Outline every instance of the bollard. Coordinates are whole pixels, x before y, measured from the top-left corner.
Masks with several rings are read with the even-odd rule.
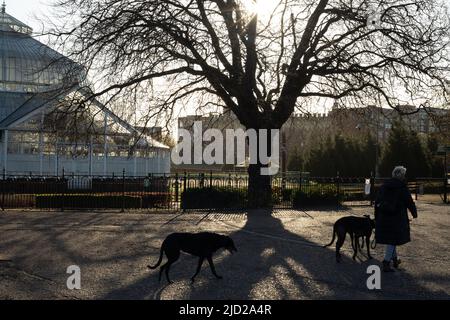
[[[179,188],[178,173],[176,173],[175,176],[175,203],[178,203],[179,201]]]

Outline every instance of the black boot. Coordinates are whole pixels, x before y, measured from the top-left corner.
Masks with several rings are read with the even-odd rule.
[[[400,265],[402,261],[396,257],[394,257],[393,260],[393,266],[395,269],[399,269],[399,265]]]
[[[383,260],[383,272],[394,272],[395,270],[391,268],[390,263],[390,261],[387,261]]]

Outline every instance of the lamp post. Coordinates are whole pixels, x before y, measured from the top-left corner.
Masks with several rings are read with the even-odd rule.
[[[444,195],[443,199],[444,203],[447,203],[448,195],[447,197],[448,180],[449,182],[448,176],[447,157],[448,151],[450,151],[450,147],[446,146],[439,146],[436,155],[439,155],[443,156],[444,170],[443,169],[444,179],[444,186],[443,184],[444,190],[443,195]]]
[[[378,161],[379,155],[379,140],[378,125],[378,121],[377,123],[376,137],[375,150],[375,178],[378,178],[379,176],[379,165]]]
[[[379,168],[378,164],[379,150],[378,152],[379,146],[379,141],[378,124],[378,120],[375,134],[376,135],[375,150],[375,178],[378,178],[379,176]],[[354,129],[361,130],[362,126],[362,125],[358,123]]]
[[[375,178],[378,178],[379,176],[379,160],[378,162],[379,154],[379,114],[377,111],[376,118],[376,137],[375,156]]]

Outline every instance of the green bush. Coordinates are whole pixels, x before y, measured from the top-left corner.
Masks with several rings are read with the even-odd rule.
[[[282,188],[278,186],[276,186],[272,188],[272,204],[279,204],[283,201],[291,201],[292,199],[293,194],[294,190],[292,189]]]
[[[368,198],[370,197],[363,192],[346,192],[341,195],[341,200],[344,201],[362,201],[370,199]]]
[[[292,189],[283,189],[282,192],[282,197],[283,201],[291,201],[293,197],[294,193],[294,190]]]
[[[282,199],[282,189],[280,187],[276,186],[272,187],[272,204],[280,204]]]
[[[419,194],[420,190],[419,186],[422,185],[423,185],[423,190],[424,194],[442,194],[444,191],[444,187],[443,182],[439,182],[437,183],[419,183],[419,185],[417,191],[416,188],[410,188],[411,193],[416,193],[416,190]]]
[[[184,191],[181,195],[181,209],[207,209],[216,208],[220,209],[229,208],[242,208],[246,207],[247,199],[246,190],[237,189],[221,188],[213,187],[215,188],[194,188]]]
[[[123,197],[120,195],[108,196],[110,195],[96,195],[69,194],[65,195],[36,195],[36,208],[71,208],[85,209],[104,208],[122,208],[122,202],[124,207],[125,208],[141,208],[141,197],[137,196],[129,196],[127,195]]]
[[[307,186],[301,190],[295,191],[293,195],[293,206],[296,208],[315,206],[328,206],[335,205],[339,204],[340,200],[337,192],[337,188],[333,185],[315,185],[313,186]]]
[[[170,194],[168,193],[149,193],[142,196],[142,208],[149,208],[164,207],[168,205],[170,200]]]

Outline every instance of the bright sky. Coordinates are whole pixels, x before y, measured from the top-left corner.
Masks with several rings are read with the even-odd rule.
[[[49,5],[56,0],[6,0],[6,12],[33,28],[36,33],[41,32],[43,27],[39,20],[40,17],[49,16],[53,10]],[[278,1],[276,0],[258,0],[256,5],[249,5],[250,11],[254,11],[260,15],[270,11]],[[445,0],[450,5],[450,0]],[[250,4],[253,1],[248,0]],[[323,112],[321,109],[319,112]],[[4,0],[0,0],[0,2]]]
[[[52,0],[5,0],[7,7],[7,12],[11,14],[23,22],[34,28],[38,29],[40,28],[40,24],[36,22],[33,16],[34,14],[38,16],[41,12],[45,14],[49,12],[48,4],[52,2]],[[269,12],[272,7],[279,1],[273,0],[260,0],[254,5],[249,4],[249,9],[256,12],[260,15]],[[446,1],[450,6],[450,0]],[[253,3],[250,0],[249,3]]]
[[[31,27],[36,31],[40,31],[42,29],[41,25],[34,16],[38,17],[42,14],[47,14],[49,10],[47,4],[50,3],[49,0],[5,0],[6,6],[6,12]]]

